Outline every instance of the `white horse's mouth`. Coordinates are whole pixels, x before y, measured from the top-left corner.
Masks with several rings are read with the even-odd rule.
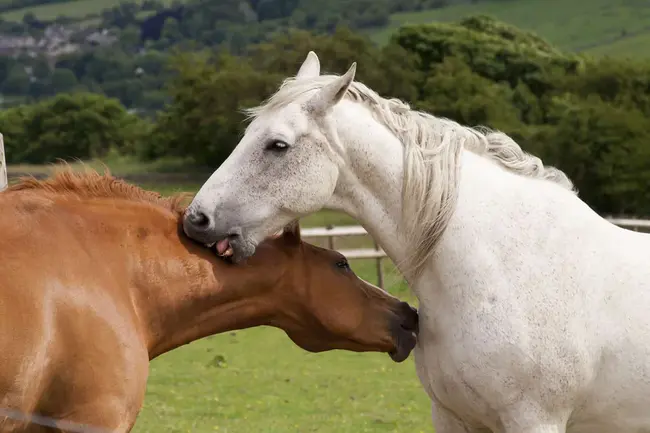
[[[210,249],[214,249],[218,257],[229,258],[234,255],[234,250],[232,246],[227,238],[226,238],[217,242],[213,242],[209,244],[205,244],[206,247]]]

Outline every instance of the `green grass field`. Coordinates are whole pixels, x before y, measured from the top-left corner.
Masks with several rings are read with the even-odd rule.
[[[317,354],[308,353],[296,347],[280,329],[262,327],[213,336],[182,347],[152,361],[144,407],[133,431],[137,433],[184,432],[254,433],[295,433],[432,432],[429,401],[417,378],[412,357],[400,364],[393,363],[386,354],[336,351]],[[352,218],[336,212],[323,211],[301,220],[302,227],[357,224]],[[390,262],[385,259],[384,264],[386,286],[389,291],[417,306],[416,302]],[[114,174],[121,175],[175,165],[173,161],[142,166],[127,160],[113,160],[105,162]],[[357,274],[376,284],[375,260],[352,260],[351,265]],[[142,183],[142,187],[158,191],[166,195],[182,191],[195,192],[200,184],[161,185]],[[372,246],[372,241],[367,237],[337,238],[337,248]],[[41,173],[53,169],[47,166],[8,166],[9,173],[22,172]],[[99,162],[93,161],[86,164],[94,169],[103,167]]]
[[[52,20],[59,16],[65,16],[73,18],[81,18],[93,13],[101,13],[102,9],[111,8],[120,4],[121,0],[74,0],[63,3],[39,5],[25,8],[17,9],[0,14],[0,18],[10,21],[21,21],[25,13],[32,12],[37,18],[45,20]],[[173,0],[163,0],[163,4],[171,4]],[[135,0],[139,3],[141,0]]]
[[[150,162],[144,163],[139,161],[132,157],[114,155],[110,155],[101,160],[97,159],[88,161],[66,161],[65,163],[70,166],[75,170],[82,170],[86,167],[103,172],[106,167],[114,174],[122,176],[132,174],[155,173],[169,173],[195,171],[195,167],[190,166],[187,160],[176,158],[163,158]],[[55,163],[42,165],[28,164],[16,164],[8,165],[7,169],[9,176],[15,173],[46,174],[56,170],[61,163]],[[204,168],[203,170],[209,173],[209,168]]]
[[[134,429],[136,433],[181,432],[273,433],[308,432],[356,433],[367,432],[432,432],[429,401],[417,380],[412,358],[401,364],[394,364],[387,355],[372,353],[362,354],[337,351],[311,355],[295,347],[282,331],[270,328],[256,328],[206,338],[166,354],[152,362],[145,404]]]
[[[594,45],[608,45],[612,39],[620,36],[623,30],[632,33],[645,29],[650,33],[650,3],[644,0],[529,0],[507,1],[494,0],[470,4],[455,5],[440,9],[419,12],[393,14],[389,26],[371,31],[367,34],[378,43],[385,43],[399,26],[406,24],[419,24],[440,21],[444,22],[455,21],[467,16],[481,13],[490,15],[524,29],[533,31],[550,42],[566,49],[577,50]],[[631,55],[650,56],[650,50],[647,45],[640,42],[622,45],[624,52],[616,48],[608,51],[615,55]],[[598,50],[589,50],[596,54]]]

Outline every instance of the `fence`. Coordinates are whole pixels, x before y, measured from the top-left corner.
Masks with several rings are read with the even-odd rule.
[[[301,230],[302,236],[306,238],[326,238],[328,248],[332,249],[336,249],[334,239],[338,237],[363,236],[368,236],[367,231],[361,226],[343,226],[337,227],[329,226],[327,227],[306,228]],[[349,259],[372,259],[376,260],[376,265],[377,279],[379,287],[384,288],[384,278],[382,264],[382,260],[387,257],[386,253],[381,249],[373,238],[374,248],[358,249],[339,249],[338,251]],[[607,218],[608,221],[620,227],[637,231],[650,231],[650,220],[615,218]]]
[[[610,222],[620,227],[636,231],[641,231],[643,232],[650,231],[650,220],[637,219],[623,218],[605,218]]]
[[[307,228],[301,229],[301,236],[307,238],[327,238],[327,247],[330,249],[335,249],[334,237],[368,236],[367,231],[361,226],[345,226],[337,227],[330,226],[324,227]],[[383,288],[384,284],[384,277],[382,263],[382,259],[387,257],[386,253],[380,248],[373,238],[374,248],[358,249],[339,249],[338,251],[349,259],[374,259],[376,262],[377,282],[379,287]]]

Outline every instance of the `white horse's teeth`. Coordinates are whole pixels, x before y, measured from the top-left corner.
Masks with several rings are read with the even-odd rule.
[[[232,247],[229,247],[227,250],[220,254],[218,255],[221,257],[230,257],[234,255],[234,252]]]
[[[204,245],[208,248],[211,248],[217,243],[215,242],[211,243],[208,243]]]

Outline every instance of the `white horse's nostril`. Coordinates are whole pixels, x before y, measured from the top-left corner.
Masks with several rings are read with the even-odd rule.
[[[202,227],[206,227],[210,225],[210,218],[204,213],[200,211],[196,211],[188,214],[186,219],[189,223],[198,228]]]

